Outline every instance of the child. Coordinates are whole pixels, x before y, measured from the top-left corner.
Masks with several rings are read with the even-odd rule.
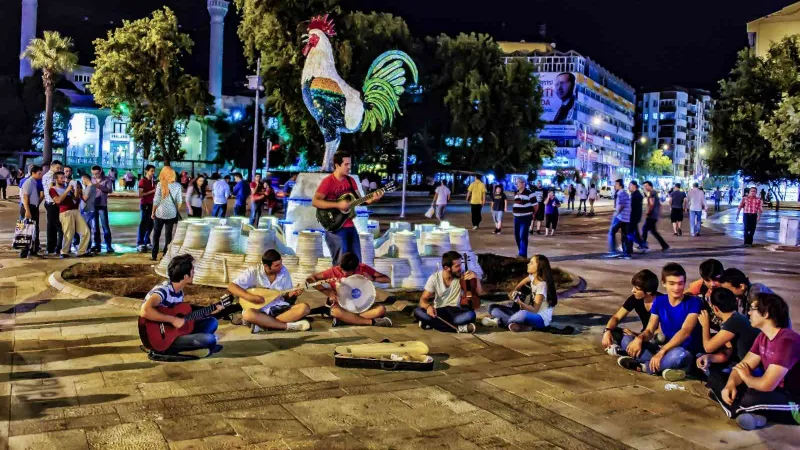
[[[507,209],[508,203],[508,199],[501,184],[496,184],[492,194],[492,217],[495,224],[495,229],[492,234],[501,234],[503,214]]]
[[[630,312],[635,310],[642,324],[642,332],[646,329],[650,319],[650,311],[655,297],[663,294],[657,292],[659,284],[658,276],[647,268],[636,273],[631,280],[632,288],[631,294],[614,316],[609,319],[602,337],[602,345],[610,355],[617,356],[627,355],[620,345],[624,336],[636,336],[640,334],[626,328],[619,328],[618,325]]]
[[[618,358],[618,365],[626,369],[653,374],[661,373],[666,381],[677,381],[683,379],[695,360],[695,355],[702,350],[702,338],[697,322],[699,313],[702,309],[702,302],[699,298],[685,295],[686,277],[685,269],[677,263],[668,263],[662,268],[661,281],[668,294],[656,297],[650,310],[651,316],[647,327],[639,336],[624,336],[621,345],[629,355]],[[650,342],[660,326],[667,341],[664,345],[660,346]]]
[[[737,311],[738,304],[736,296],[729,289],[717,287],[710,296],[710,301],[712,312],[701,311],[698,321],[702,329],[702,340],[705,354],[697,358],[697,367],[705,372],[708,377],[713,372],[724,372],[726,377],[731,368],[745,357],[759,333],[757,329],[752,327],[747,317]],[[721,321],[721,329],[712,337],[711,333],[712,323],[712,315]]]
[[[514,290],[510,294],[510,298],[515,302],[510,306],[495,304],[489,306],[489,314],[493,317],[487,317],[482,320],[483,325],[489,327],[507,326],[512,331],[516,332],[529,331],[533,329],[541,330],[549,326],[552,319],[553,310],[557,303],[557,294],[549,260],[543,255],[537,254],[529,262],[527,269],[529,275],[518,283]],[[532,302],[526,303],[518,290],[530,282]]]
[[[545,232],[545,236],[553,236],[557,226],[559,214],[558,209],[561,203],[555,198],[555,190],[549,190],[545,204],[545,224],[546,228]]]

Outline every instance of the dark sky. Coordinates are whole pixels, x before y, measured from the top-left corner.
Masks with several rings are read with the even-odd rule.
[[[342,0],[348,9],[377,10],[396,14],[405,18],[414,34],[420,36],[474,31],[491,33],[497,40],[537,40],[539,24],[546,24],[548,33],[559,50],[574,50],[593,59],[622,78],[637,89],[679,84],[688,87],[715,89],[718,80],[726,76],[734,63],[737,51],[746,46],[746,22],[768,14],[790,4],[793,0],[675,0],[658,2],[643,0],[516,0],[471,1],[437,0]],[[74,38],[83,64],[91,63],[92,56],[92,39],[105,35],[107,30],[119,25],[122,19],[140,18],[165,3],[175,11],[184,30],[192,35],[196,44],[189,70],[207,79],[209,22],[204,0],[39,0],[38,30],[55,29]],[[0,34],[0,74],[18,74],[18,63],[20,0],[0,0],[0,14],[4,26]],[[247,72],[236,33],[235,7],[231,6],[226,22],[225,65],[225,86],[231,86],[234,80],[243,80]]]

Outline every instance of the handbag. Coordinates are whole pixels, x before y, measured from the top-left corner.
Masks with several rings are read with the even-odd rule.
[[[15,249],[26,249],[30,247],[33,241],[33,236],[35,232],[35,226],[33,221],[26,219],[17,220],[14,233],[12,248]]]

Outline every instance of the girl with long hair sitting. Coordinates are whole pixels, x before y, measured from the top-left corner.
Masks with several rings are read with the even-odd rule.
[[[527,267],[528,276],[520,281],[509,295],[513,302],[510,306],[498,304],[493,304],[489,306],[488,310],[491,317],[487,317],[482,320],[483,325],[489,327],[508,327],[511,331],[518,332],[543,329],[549,327],[552,319],[553,310],[557,303],[557,293],[550,263],[546,256],[538,254],[532,257]],[[526,301],[525,297],[518,291],[530,282],[531,293],[530,300]]]

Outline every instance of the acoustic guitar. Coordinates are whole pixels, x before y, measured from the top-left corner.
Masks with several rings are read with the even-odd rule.
[[[160,306],[155,309],[165,315],[182,318],[186,321],[182,327],[176,328],[169,323],[154,321],[140,317],[138,321],[138,326],[140,338],[144,347],[155,351],[162,352],[168,349],[173,343],[177,337],[186,335],[192,332],[194,325],[194,321],[209,317],[218,306],[227,307],[233,303],[233,295],[227,294],[220,299],[220,302],[204,308],[193,311],[189,303],[182,302],[172,307]]]
[[[261,296],[266,301],[263,303],[255,303],[239,298],[238,303],[242,308],[243,310],[252,309],[261,309],[272,301],[281,296],[285,296],[294,291],[298,291],[302,292],[315,287],[326,283],[330,283],[337,280],[334,278],[318,281],[310,284],[306,283],[303,287],[295,287],[287,290],[281,291],[265,288],[252,288],[245,290],[250,294]]]
[[[342,228],[342,227],[347,220],[356,217],[356,208],[369,201],[377,194],[396,191],[397,187],[394,182],[390,182],[389,184],[382,188],[369,193],[362,197],[358,198],[352,193],[347,193],[334,200],[338,202],[344,200],[350,202],[347,211],[343,212],[337,208],[327,209],[317,209],[316,218],[325,230],[331,232],[335,232]]]

